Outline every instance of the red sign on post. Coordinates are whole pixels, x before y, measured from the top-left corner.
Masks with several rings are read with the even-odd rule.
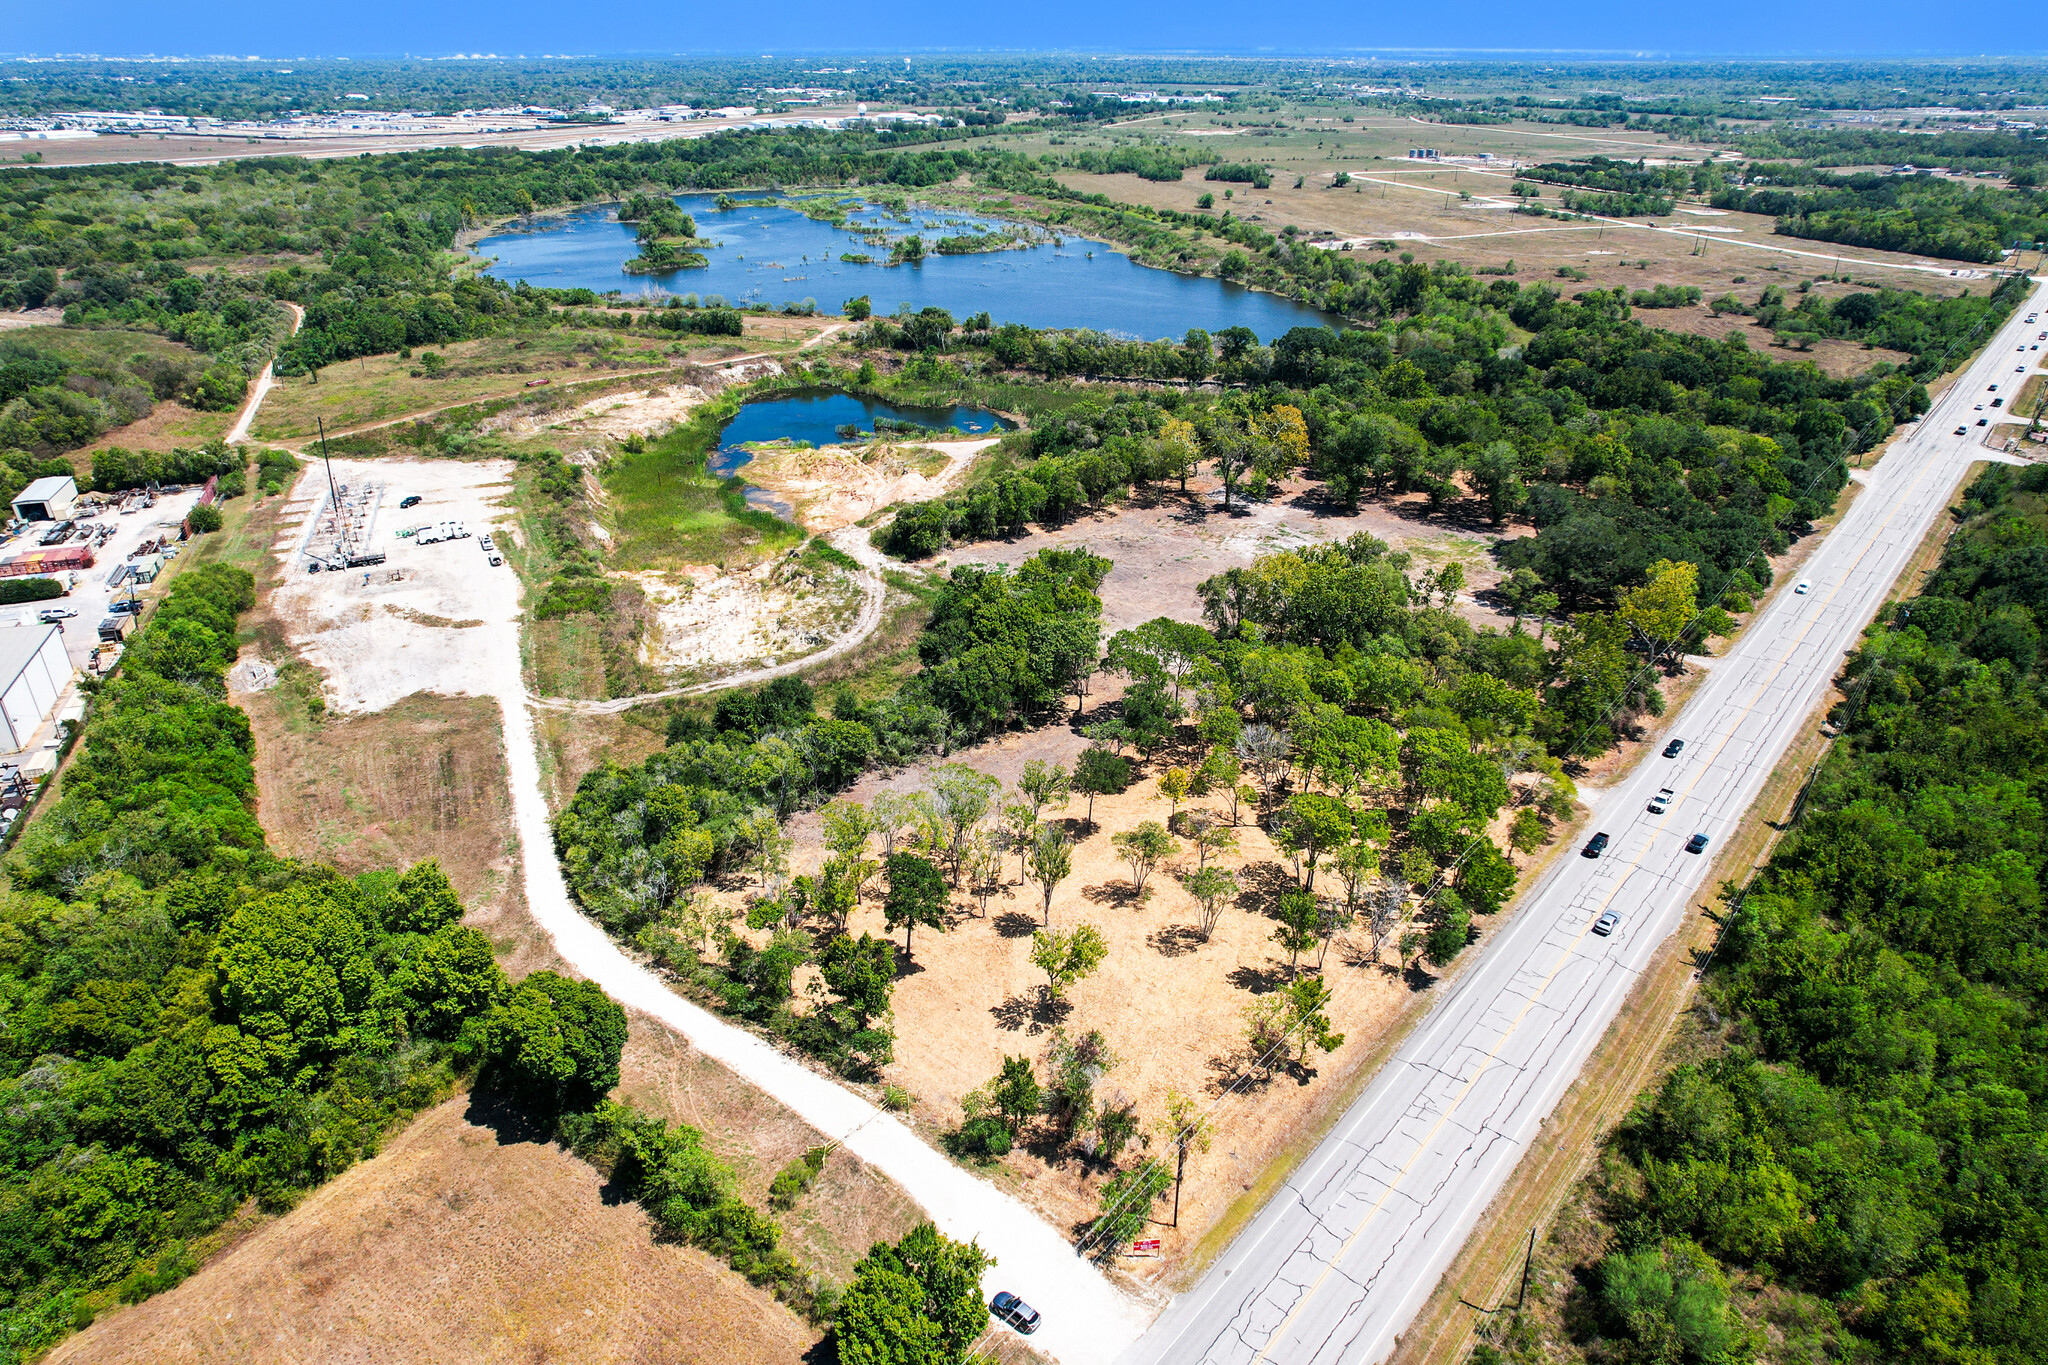
[[[1161,1246],[1161,1240],[1156,1238],[1152,1239],[1134,1241],[1132,1245],[1132,1253],[1144,1253],[1148,1252],[1157,1253]]]

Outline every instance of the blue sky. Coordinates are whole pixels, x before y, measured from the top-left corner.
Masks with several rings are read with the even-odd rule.
[[[1518,51],[1667,54],[1961,55],[2034,53],[2048,47],[2022,8],[1877,0],[1867,3],[1737,0],[1707,4],[1644,3],[1640,0],[1450,0],[1392,5],[1380,0],[1313,0],[1281,6],[1197,0],[1107,4],[1097,0],[1036,0],[1006,5],[974,0],[903,0],[882,6],[790,0],[766,4],[627,0],[567,5],[558,0],[495,0],[487,4],[440,4],[406,0],[353,0],[347,4],[233,0],[168,5],[159,0],[11,0],[0,33],[0,49],[18,53],[221,54],[262,56],[685,53],[964,49],[1278,52],[1439,49],[1508,55]]]

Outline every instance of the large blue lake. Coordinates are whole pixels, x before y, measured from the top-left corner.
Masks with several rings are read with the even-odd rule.
[[[959,319],[986,310],[996,323],[1015,322],[1034,327],[1088,328],[1130,339],[1180,338],[1189,328],[1221,329],[1242,325],[1269,342],[1295,326],[1338,326],[1338,319],[1302,304],[1209,277],[1191,277],[1145,267],[1099,244],[1078,239],[973,255],[927,256],[921,264],[886,266],[889,247],[866,244],[863,233],[922,234],[928,245],[940,237],[1009,226],[987,217],[913,206],[905,222],[872,205],[862,208],[844,229],[778,205],[746,202],[721,213],[713,195],[676,195],[676,202],[696,219],[699,235],[715,242],[707,267],[654,277],[625,274],[622,265],[637,254],[636,226],[617,222],[613,208],[591,208],[536,220],[531,226],[484,238],[474,250],[495,259],[486,273],[543,287],[720,295],[736,306],[815,300],[823,311],[836,311],[846,299],[867,295],[876,313],[894,313],[900,305],[944,307]],[[842,253],[872,254],[873,264],[842,262]]]

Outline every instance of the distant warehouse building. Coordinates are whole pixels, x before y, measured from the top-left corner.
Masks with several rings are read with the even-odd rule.
[[[67,476],[50,476],[35,480],[13,499],[14,516],[29,521],[62,521],[70,517],[77,495],[75,480]]]
[[[10,750],[21,750],[29,744],[43,721],[51,715],[72,674],[60,631],[52,625],[0,629],[0,730]]]
[[[95,559],[91,546],[76,544],[55,548],[28,551],[0,562],[0,577],[41,576],[53,575],[65,571],[85,571],[94,567]]]

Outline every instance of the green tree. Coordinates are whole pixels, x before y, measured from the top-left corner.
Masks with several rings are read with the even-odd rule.
[[[1547,832],[1538,811],[1532,807],[1525,807],[1517,812],[1510,825],[1508,833],[1510,848],[1526,857],[1532,855],[1542,848],[1547,839]]]
[[[1073,779],[1074,790],[1088,797],[1086,822],[1093,827],[1092,811],[1093,801],[1097,795],[1117,795],[1128,789],[1132,775],[1131,764],[1108,750],[1092,745],[1079,755]]]
[[[1179,804],[1186,799],[1193,784],[1192,774],[1184,767],[1174,766],[1166,769],[1156,780],[1160,794],[1170,801],[1169,824],[1177,816]]]
[[[429,859],[417,863],[400,878],[386,910],[386,928],[391,932],[430,933],[461,918],[463,911],[462,905],[437,860]]]
[[[1149,1158],[1136,1167],[1118,1172],[1102,1184],[1100,1212],[1089,1230],[1089,1249],[1098,1260],[1114,1260],[1149,1222],[1154,1204],[1174,1182],[1174,1176],[1163,1163]]]
[[[1114,849],[1131,867],[1134,894],[1142,899],[1150,874],[1159,862],[1177,852],[1178,844],[1158,821],[1144,821],[1132,829],[1112,836],[1111,842]]]
[[[1063,999],[1065,990],[1094,972],[1106,956],[1106,940],[1094,926],[1082,924],[1069,931],[1047,928],[1034,932],[1030,959],[1033,965],[1047,974],[1046,998],[1049,1003]]]
[[[1280,992],[1285,1011],[1284,1027],[1290,1036],[1300,1035],[1300,1054],[1305,1058],[1312,1046],[1327,1054],[1344,1043],[1345,1035],[1331,1031],[1328,1009],[1333,993],[1331,986],[1321,977],[1298,977]]]
[[[820,974],[825,986],[837,996],[857,1029],[867,1029],[875,1018],[888,1013],[896,968],[891,944],[864,932],[857,940],[842,932],[829,941],[819,958]]]
[[[1000,1073],[987,1089],[990,1101],[1006,1123],[1013,1138],[1021,1136],[1026,1126],[1039,1112],[1043,1099],[1043,1090],[1027,1057],[1005,1057]]]
[[[1278,925],[1273,932],[1272,938],[1290,952],[1290,976],[1298,976],[1298,958],[1300,953],[1316,946],[1318,940],[1319,904],[1314,894],[1298,889],[1290,889],[1281,895],[1277,911]]]
[[[1219,867],[1204,867],[1182,874],[1181,880],[1184,888],[1199,906],[1200,931],[1205,942],[1212,936],[1223,907],[1236,897],[1238,889],[1237,874]]]
[[[1050,908],[1056,886],[1070,874],[1072,869],[1072,847],[1064,829],[1055,825],[1047,824],[1039,827],[1034,836],[1028,857],[1032,878],[1040,884],[1043,892],[1043,915],[1045,924],[1050,926]]]
[[[484,1053],[494,1076],[507,1089],[553,1112],[590,1106],[618,1083],[619,1061],[627,1034],[625,1011],[594,982],[572,981],[543,969],[524,978],[484,1020]]]
[[[1198,868],[1205,867],[1210,857],[1219,857],[1237,851],[1239,845],[1234,829],[1219,822],[1205,810],[1192,810],[1181,827],[1198,854]]]
[[[447,923],[420,942],[417,952],[389,978],[394,988],[403,994],[419,1032],[429,1037],[453,1038],[468,1020],[485,1016],[509,988],[488,939],[476,930]]]
[[[1643,586],[1622,590],[1619,594],[1619,617],[1646,637],[1654,653],[1661,654],[1678,643],[1697,613],[1698,569],[1688,562],[1659,559],[1647,569],[1647,581]]]
[[[1527,499],[1527,492],[1520,479],[1518,462],[1513,446],[1503,440],[1488,444],[1468,465],[1474,484],[1487,501],[1489,519],[1498,526]]]
[[[1321,793],[1295,793],[1288,801],[1286,812],[1286,836],[1299,846],[1304,874],[1303,889],[1312,893],[1318,864],[1325,853],[1342,845],[1350,839],[1353,831],[1353,816],[1351,810],[1337,799]]]
[[[870,839],[878,832],[875,817],[859,803],[841,799],[829,802],[820,813],[826,847],[838,857],[852,859],[863,858]]]
[[[975,1242],[961,1243],[948,1239],[928,1222],[906,1234],[896,1246],[877,1242],[855,1267],[853,1279],[842,1297],[834,1324],[834,1345],[841,1365],[959,1365],[988,1326],[989,1314],[980,1289],[980,1276],[994,1261]]]
[[[887,888],[883,907],[886,924],[892,931],[899,926],[905,930],[905,958],[911,957],[911,936],[915,926],[922,925],[944,932],[949,899],[945,878],[930,861],[916,854],[899,853],[889,856],[885,865]]]
[[[1046,807],[1064,807],[1072,791],[1072,776],[1062,765],[1046,763],[1042,760],[1030,760],[1025,764],[1016,786],[1028,803],[1031,824],[1035,827]]]
[[[1456,894],[1440,891],[1437,896],[1437,918],[1428,931],[1422,947],[1423,955],[1434,966],[1445,967],[1464,950],[1470,940],[1470,914]]]
[[[977,827],[988,815],[1000,791],[1000,783],[995,779],[961,764],[945,764],[934,769],[930,778],[930,807],[936,821],[937,844],[943,850],[951,869],[951,881],[957,886],[967,847]]]
[[[1483,914],[1496,913],[1512,892],[1517,878],[1513,863],[1484,835],[1472,837],[1461,853],[1454,885],[1468,906]]]

